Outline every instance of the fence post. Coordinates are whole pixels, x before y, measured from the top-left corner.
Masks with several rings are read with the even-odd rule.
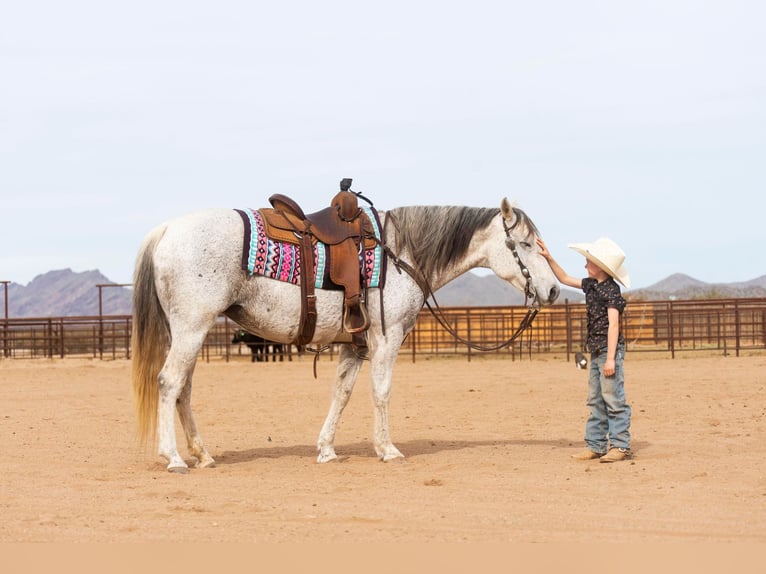
[[[565,314],[566,348],[566,362],[569,363],[572,349],[572,333],[571,312],[570,305],[568,299],[565,299]]]
[[[470,310],[468,307],[465,311],[466,315],[466,321],[467,331],[466,340],[471,341],[471,317]],[[469,363],[471,362],[472,354],[472,348],[469,344],[467,347],[468,348],[467,357]],[[456,330],[457,332],[457,327]]]
[[[126,359],[130,360],[131,356],[131,331],[132,325],[130,316],[127,316],[125,323],[125,339]]]
[[[230,355],[230,341],[229,334],[230,336],[229,327],[229,321],[228,316],[224,316],[224,333],[225,355],[225,362],[229,363]],[[288,345],[288,349],[290,349],[292,345]]]
[[[761,334],[762,342],[765,349],[766,347],[766,310],[764,310],[761,314],[761,326],[762,336]]]
[[[3,339],[3,357],[9,357],[8,332],[8,320],[9,316],[8,309],[9,309],[8,302],[8,284],[11,282],[7,280],[2,280],[4,281],[0,281],[4,286],[4,316]]]
[[[45,356],[49,358],[53,358],[53,336],[52,319],[48,319],[46,326],[47,331],[45,340],[44,345],[45,343]]]
[[[668,321],[669,345],[671,353],[671,358],[675,359],[675,340],[674,327],[673,306],[673,302],[669,301],[667,306],[668,308]]]
[[[740,340],[741,332],[740,317],[739,304],[738,300],[734,300],[735,322],[735,356],[740,357]]]

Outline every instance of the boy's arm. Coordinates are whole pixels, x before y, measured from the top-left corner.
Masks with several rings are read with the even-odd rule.
[[[607,351],[606,359],[604,369],[604,376],[613,376],[615,373],[615,362],[616,352],[619,335],[619,316],[620,314],[618,309],[610,307],[607,310],[609,324],[608,328]]]
[[[582,287],[582,280],[568,275],[559,264],[558,264],[550,253],[542,239],[538,238],[537,243],[540,249],[540,253],[548,262],[554,274],[559,282],[570,287],[581,289]]]

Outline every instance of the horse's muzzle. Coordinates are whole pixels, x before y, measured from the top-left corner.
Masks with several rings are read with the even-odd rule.
[[[535,308],[539,308],[545,305],[553,304],[558,298],[560,294],[560,288],[557,286],[553,286],[548,293],[546,299],[540,296],[535,288],[530,286],[529,290],[527,293],[527,299],[530,303],[529,306]]]
[[[549,292],[547,304],[553,304],[558,298],[560,294],[560,289],[559,287],[554,285],[550,290]]]

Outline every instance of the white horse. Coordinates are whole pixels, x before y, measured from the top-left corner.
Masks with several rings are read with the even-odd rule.
[[[248,331],[277,342],[292,343],[297,337],[301,312],[301,286],[249,273],[242,269],[243,220],[234,209],[209,209],[183,216],[160,225],[146,236],[137,257],[134,280],[133,381],[139,435],[143,444],[158,437],[158,454],[168,461],[167,470],[188,473],[188,466],[177,450],[174,416],[176,408],[196,467],[211,467],[216,464],[204,445],[191,411],[192,378],[196,361],[207,334],[220,314],[225,314]],[[374,405],[374,450],[383,462],[404,457],[389,437],[388,408],[394,363],[405,336],[411,331],[425,300],[424,282],[433,292],[472,268],[485,267],[527,294],[530,308],[553,303],[559,295],[558,283],[534,241],[538,232],[526,214],[503,198],[500,209],[451,206],[400,207],[378,214],[384,224],[382,241],[389,264],[383,289],[371,289],[367,301],[370,325],[367,335]],[[339,419],[351,395],[362,361],[347,343],[340,350],[331,406],[318,438],[318,463],[336,459],[334,440]],[[317,321],[312,344],[323,345],[343,339],[342,317],[343,291],[316,290]],[[412,270],[423,278],[418,282],[412,277]]]

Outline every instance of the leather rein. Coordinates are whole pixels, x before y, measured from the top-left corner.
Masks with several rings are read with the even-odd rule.
[[[510,346],[524,331],[530,327],[540,309],[529,307],[527,313],[516,330],[509,339],[499,344],[491,346],[483,346],[460,336],[455,328],[448,323],[444,313],[436,300],[434,293],[427,278],[418,270],[399,258],[386,243],[381,243],[382,248],[391,259],[398,272],[405,271],[418,285],[423,293],[425,305],[440,325],[459,341],[475,350],[482,351],[496,351]],[[516,243],[511,236],[511,231],[518,222],[518,220],[510,227],[506,224],[505,219],[501,217],[506,236],[505,245],[510,250],[526,281],[525,290],[525,305],[530,299],[534,300],[536,292],[531,282],[531,275],[528,269],[521,259],[516,248]],[[390,212],[386,214],[386,222],[384,226],[388,224],[389,218],[397,228],[397,223]],[[429,299],[433,299],[433,307],[430,303]]]

